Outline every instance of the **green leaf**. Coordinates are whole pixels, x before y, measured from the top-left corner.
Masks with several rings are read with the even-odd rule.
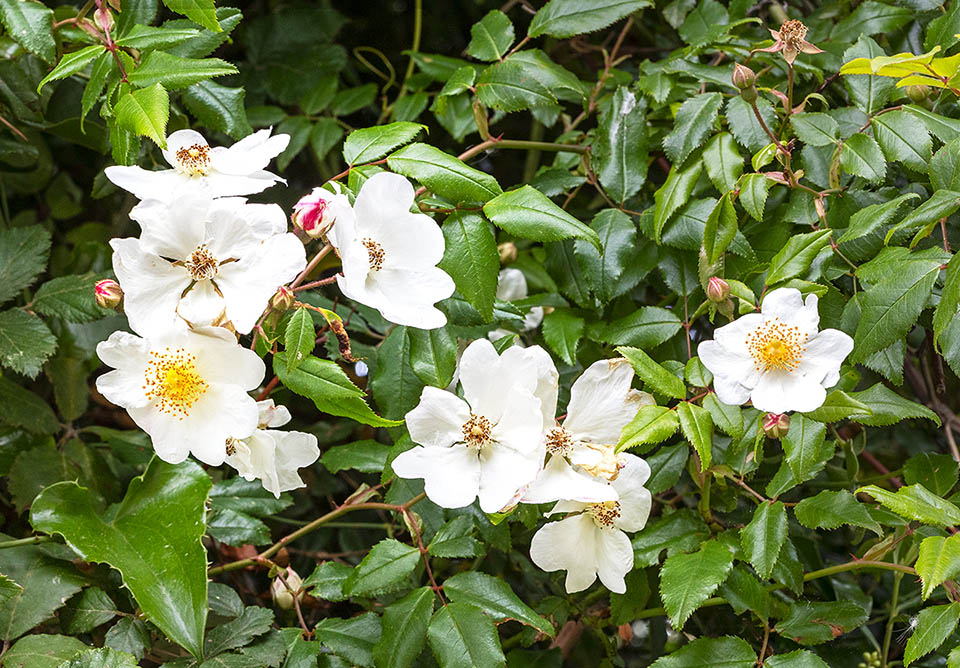
[[[653,4],[648,0],[551,0],[535,14],[528,31],[529,37],[537,37],[544,34],[560,38],[567,38],[580,34],[592,32],[602,29],[636,11]]]
[[[42,365],[56,350],[57,343],[56,339],[44,322],[38,317],[24,310],[11,309],[0,313],[0,365],[7,367],[30,378],[35,378],[39,373]]]
[[[573,366],[576,360],[577,347],[585,329],[585,320],[581,317],[575,315],[571,309],[556,309],[544,317],[542,325],[544,339],[553,351],[567,364]]]
[[[659,307],[651,306],[643,306],[630,314],[607,325],[599,324],[592,324],[588,333],[590,338],[606,343],[647,348],[651,348],[661,344],[673,337],[682,327],[682,323],[675,313]]]
[[[933,494],[922,485],[916,484],[900,488],[894,493],[874,485],[865,486],[858,489],[856,493],[867,493],[884,506],[902,517],[941,527],[952,526],[960,523],[960,510],[952,503]]]
[[[936,413],[925,406],[904,398],[880,382],[864,391],[849,393],[853,398],[871,407],[871,414],[849,416],[852,420],[868,426],[888,426],[908,418],[924,418],[929,419],[940,425],[940,420]]]
[[[425,384],[445,389],[452,381],[456,370],[458,349],[456,340],[447,328],[438,328],[430,330],[424,330],[412,328],[408,330],[410,343],[410,364],[414,372]]]
[[[767,658],[764,662],[765,668],[831,668],[820,657],[808,650],[797,650],[784,654],[779,654]]]
[[[97,649],[87,649],[77,654],[70,660],[60,664],[59,668],[138,668],[139,664],[137,658],[127,653],[106,647]]]
[[[48,668],[59,668],[64,662],[68,661],[79,652],[89,649],[89,647],[76,638],[62,635],[32,634],[18,640],[4,655],[4,665],[13,667]]]
[[[396,122],[390,124],[356,130],[348,135],[343,146],[343,157],[347,164],[351,165],[370,162],[381,158],[395,148],[411,141],[426,128],[422,124],[407,122]]]
[[[820,458],[819,453],[820,447],[825,438],[825,426],[821,423],[805,418],[799,415],[795,415],[792,421],[788,432],[781,440],[787,461],[796,479],[804,479],[810,470],[815,467]]]
[[[152,638],[145,622],[139,619],[124,617],[109,629],[105,636],[105,646],[131,654],[142,659],[152,644]]]
[[[165,88],[161,84],[157,83],[149,87],[136,90],[121,96],[114,108],[116,122],[119,127],[137,135],[147,136],[162,148],[166,148],[166,126],[169,115],[169,97]]]
[[[313,124],[309,134],[309,143],[319,161],[325,159],[329,152],[333,149],[343,136],[344,132],[343,128],[333,118],[321,117]]]
[[[252,639],[269,631],[274,620],[273,612],[269,609],[258,607],[246,607],[240,616],[226,623],[211,628],[208,632],[204,644],[204,656],[209,657],[249,644]]]
[[[82,131],[85,117],[97,102],[107,82],[107,78],[113,70],[115,62],[110,53],[102,53],[93,64],[90,75],[81,98],[81,103],[80,126]]]
[[[214,0],[163,0],[163,4],[168,7],[171,11],[185,16],[192,21],[214,32],[220,32],[223,30],[217,18]]]
[[[769,137],[758,121],[750,105],[738,95],[730,98],[726,105],[725,114],[726,120],[732,133],[739,144],[750,152],[756,152],[769,144]],[[756,102],[761,116],[768,127],[774,127],[777,120],[777,113],[770,102],[761,97]]]
[[[627,347],[623,346],[616,348],[617,352],[630,361],[637,375],[645,384],[646,389],[671,398],[682,399],[686,397],[686,387],[683,381],[654,360],[640,348]]]
[[[759,222],[762,221],[768,194],[772,182],[761,174],[746,174],[740,180],[740,190],[739,201],[749,215]]]
[[[751,668],[757,663],[757,657],[750,645],[743,639],[730,636],[725,636],[718,638],[701,637],[695,640],[669,655],[660,658],[652,664],[650,668]]]
[[[908,200],[919,199],[919,195],[915,193],[906,193],[894,199],[878,204],[868,206],[855,212],[851,217],[848,227],[837,241],[841,243],[864,237],[885,225],[894,217],[902,204]]]
[[[513,24],[507,15],[499,10],[491,10],[478,22],[471,27],[471,39],[466,50],[467,54],[481,61],[490,61],[501,60],[509,50],[514,41],[515,35]]]
[[[381,640],[373,647],[373,658],[376,666],[384,668],[411,668],[415,663],[426,642],[427,629],[433,614],[434,593],[428,586],[417,589],[398,601],[387,606],[383,612]]]
[[[316,334],[312,317],[306,308],[302,307],[296,310],[287,324],[284,336],[284,342],[288,373],[296,370],[302,361],[312,354],[315,346],[315,338]]]
[[[204,508],[211,484],[209,478],[198,465],[186,462],[175,466],[154,458],[142,476],[132,481],[123,500],[107,521],[96,509],[89,492],[74,482],[61,482],[45,489],[35,500],[31,509],[31,522],[36,530],[63,536],[69,546],[86,561],[106,563],[118,570],[146,616],[173,640],[200,659],[207,611],[206,552],[200,540],[205,533]],[[156,549],[140,549],[149,544]]]
[[[511,57],[485,69],[477,80],[475,87],[478,100],[488,107],[508,113],[528,109],[544,108],[549,109],[557,109],[557,99],[549,87],[540,81],[535,64]]]
[[[663,138],[663,147],[672,164],[679,165],[683,163],[693,150],[701,146],[711,132],[719,111],[723,98],[719,92],[711,92],[698,95],[688,98],[677,112],[672,131]]]
[[[858,133],[847,139],[840,154],[840,164],[844,171],[850,174],[861,177],[871,182],[877,182],[882,181],[886,173],[886,161],[880,147],[874,139],[864,134]]]
[[[0,377],[0,422],[17,427],[22,427],[32,432],[47,434],[57,431],[61,426],[53,411],[46,402],[37,395],[6,378]]]
[[[424,385],[412,370],[409,360],[410,354],[410,344],[406,327],[395,327],[378,348],[378,358],[394,361],[391,363],[378,365],[368,386],[372,389],[374,396],[384,415],[400,419],[417,405]]]
[[[343,470],[353,469],[366,473],[381,472],[385,466],[390,447],[372,440],[363,440],[348,444],[332,447],[324,451],[321,461],[330,472],[335,474]]]
[[[731,134],[724,132],[713,137],[708,143],[703,152],[703,161],[709,177],[719,192],[725,193],[735,188],[738,180],[743,172],[744,164],[743,158],[737,149],[736,144]]]
[[[664,406],[646,405],[641,407],[636,416],[622,430],[620,440],[616,447],[617,452],[644,445],[638,452],[642,453],[650,449],[652,445],[662,442],[673,435],[679,427],[679,419],[676,412]]]
[[[202,81],[187,87],[181,94],[181,98],[189,111],[206,127],[226,134],[235,139],[240,139],[252,133],[252,129],[247,120],[245,106],[245,90],[241,87],[230,87],[210,81]]]
[[[473,668],[477,666],[496,668],[505,666],[505,661],[496,628],[492,620],[478,608],[464,602],[455,601],[435,611],[428,628],[428,638],[431,648],[440,668]]]
[[[944,284],[940,301],[936,308],[933,319],[934,341],[939,345],[939,338],[956,316],[960,303],[960,259],[960,255],[955,254],[947,265]]]
[[[798,113],[790,116],[790,122],[798,138],[806,144],[813,146],[826,146],[838,143],[839,125],[833,117],[823,112],[814,113]]]
[[[603,250],[600,254],[592,245],[584,241],[576,241],[575,246],[575,256],[591,289],[602,302],[606,303],[632,289],[641,279],[646,272],[645,268],[637,260],[637,254],[644,244],[638,240],[636,227],[627,215],[615,209],[604,209],[596,214],[590,224],[600,238]]]
[[[145,25],[134,25],[128,32],[115,40],[116,45],[140,50],[163,49],[178,45],[200,36],[200,31],[192,28],[179,28],[166,26],[162,27],[156,27]]]
[[[924,452],[911,457],[904,466],[904,480],[908,485],[919,483],[924,485],[927,489],[940,496],[946,496],[956,484],[958,479],[958,464],[950,455]]]
[[[467,212],[459,212],[449,215],[442,226],[445,242],[444,257],[438,265],[452,277],[458,291],[481,315],[488,322],[492,320],[494,303],[500,264],[495,237],[491,225],[478,214]]]
[[[712,452],[713,422],[710,412],[706,409],[689,402],[680,402],[677,406],[677,413],[681,431],[697,452],[700,462],[700,472],[706,471],[710,467],[712,459]]]
[[[884,114],[876,115],[871,121],[876,139],[888,160],[901,162],[904,166],[919,172],[926,172],[931,158],[931,140],[926,128],[916,122],[915,118],[904,110],[896,110]]]
[[[709,412],[714,423],[721,431],[734,438],[738,439],[742,437],[744,432],[743,415],[739,406],[732,406],[724,404],[717,399],[715,394],[712,393],[703,398],[702,404]]]
[[[762,579],[769,579],[787,536],[787,518],[785,506],[779,501],[761,503],[757,508],[752,519],[740,532],[741,545],[747,559]]]
[[[214,77],[236,74],[238,70],[231,63],[215,58],[205,58],[201,59],[183,58],[164,51],[155,50],[148,53],[137,68],[128,74],[130,84],[139,88],[147,88],[160,83],[165,89],[172,90],[186,87]]]
[[[313,587],[312,596],[329,601],[342,601],[348,597],[342,592],[344,583],[354,568],[344,563],[330,561],[319,564],[311,575],[304,579],[302,584],[303,588]]]
[[[942,116],[917,105],[905,105],[904,109],[919,120],[928,130],[932,134],[945,143],[960,138],[960,121]]]
[[[0,303],[5,302],[33,283],[46,266],[50,248],[50,233],[40,225],[0,229]]]
[[[794,510],[797,520],[802,525],[812,529],[834,529],[846,524],[867,528],[881,537],[882,529],[870,514],[866,506],[858,502],[853,495],[846,491],[833,491],[825,490],[815,496],[806,498],[798,503]]]
[[[514,593],[507,582],[500,578],[476,571],[466,571],[449,578],[444,582],[444,593],[454,602],[475,606],[498,622],[513,620],[534,628],[551,637],[556,631],[551,623],[528,606]]]
[[[791,605],[789,614],[776,625],[775,630],[780,634],[801,644],[812,645],[827,642],[864,624],[868,618],[868,613],[861,605],[848,601],[836,601],[834,602],[798,602]]]
[[[557,241],[570,238],[584,239],[594,245],[598,250],[602,250],[598,233],[566,212],[532,186],[525,185],[520,188],[499,195],[485,204],[483,210],[486,215],[495,225],[516,236],[537,241]]]
[[[704,229],[703,248],[706,255],[707,264],[713,264],[722,258],[724,253],[737,234],[738,228],[738,220],[736,211],[730,199],[730,193],[726,193],[720,199],[707,218]]]
[[[903,660],[906,667],[928,653],[937,649],[954,631],[960,618],[960,604],[953,603],[944,605],[934,606],[919,611],[917,624],[913,634],[908,640]]]
[[[593,150],[590,155],[592,166],[605,192],[616,202],[622,202],[636,194],[646,181],[647,171],[648,136],[644,106],[627,86],[619,86],[615,92],[610,102],[601,112]]]
[[[896,82],[889,78],[865,74],[844,76],[844,84],[850,94],[850,98],[856,106],[866,114],[873,115],[883,107],[895,89]],[[858,57],[871,58],[886,55],[882,48],[867,35],[861,34],[857,42],[843,53],[843,62],[848,62]],[[860,32],[855,26],[850,26],[853,28]]]
[[[805,417],[815,421],[827,423],[840,421],[854,415],[868,415],[872,412],[869,406],[855,399],[841,390],[833,390],[827,396],[823,404],[815,410],[804,413]]]
[[[66,78],[81,71],[91,62],[96,59],[99,55],[105,51],[105,47],[99,44],[89,46],[74,52],[64,55],[56,67],[40,81],[37,87],[38,94],[43,86],[50,81],[58,80]],[[3,3],[0,3],[1,8]]]
[[[351,596],[372,596],[396,590],[411,575],[418,564],[421,556],[418,549],[388,538],[375,545],[359,564],[355,567],[344,583],[343,588],[344,593]]]
[[[107,594],[98,587],[88,587],[68,602],[59,615],[63,630],[74,635],[86,633],[114,618],[117,614],[117,607]]]
[[[502,190],[494,177],[468,166],[458,159],[431,146],[420,143],[413,143],[395,152],[387,158],[387,163],[391,170],[417,180],[434,193],[457,202],[486,202],[501,194]]]
[[[924,539],[920,544],[915,568],[922,581],[922,598],[926,600],[935,588],[947,580],[954,579],[960,572],[960,534],[955,534],[946,538],[939,536],[931,536]]]
[[[773,285],[801,275],[808,270],[812,262],[819,252],[829,244],[832,230],[827,229],[803,234],[793,235],[771,260],[766,279],[766,285]]]
[[[481,556],[484,552],[483,545],[472,536],[474,526],[472,518],[466,515],[459,515],[442,526],[431,540],[427,548],[430,555],[443,558],[461,558]]]
[[[960,192],[942,189],[935,191],[930,198],[907,215],[887,232],[884,242],[888,244],[895,234],[901,230],[911,230],[918,229],[935,222],[954,213],[960,206]]]
[[[373,667],[373,649],[381,637],[381,619],[375,614],[369,612],[349,619],[341,619],[330,617],[321,620],[315,627],[315,638],[333,652],[347,660],[350,665]]]
[[[287,389],[311,399],[319,410],[329,414],[349,418],[371,426],[395,426],[401,423],[383,418],[374,413],[364,399],[364,392],[353,384],[336,362],[309,356],[301,362],[296,369],[291,370],[287,364],[286,351],[274,355],[274,371]]]
[[[56,42],[52,33],[54,18],[54,12],[42,3],[31,0],[0,0],[0,21],[6,29],[10,37],[16,41],[27,50],[36,55],[48,63],[54,62],[57,48]]]
[[[656,243],[660,243],[662,230],[673,214],[688,201],[702,170],[702,161],[695,161],[684,169],[679,169],[675,163],[671,168],[666,181],[654,194],[655,203],[654,214],[654,236]]]
[[[98,319],[114,311],[97,306],[94,298],[95,274],[89,273],[81,275],[62,276],[46,282],[37,291],[34,297],[34,309],[43,315],[59,317],[71,322],[80,323]]]
[[[716,540],[709,540],[701,545],[698,551],[688,554],[673,554],[666,559],[660,572],[660,594],[666,611],[674,628],[681,629],[690,616],[717,588],[726,578],[733,566],[733,554],[727,546]]]

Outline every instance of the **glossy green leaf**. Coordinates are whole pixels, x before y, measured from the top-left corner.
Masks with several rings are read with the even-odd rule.
[[[58,668],[78,653],[88,649],[88,646],[76,638],[62,635],[34,634],[23,637],[17,641],[4,655],[4,665],[16,667],[45,668]]]
[[[687,202],[699,177],[702,170],[702,161],[695,161],[683,169],[678,169],[676,165],[672,166],[666,181],[654,194],[655,203],[654,216],[654,238],[659,244],[663,228],[677,210]]]
[[[960,510],[952,503],[932,493],[920,484],[915,484],[899,488],[895,493],[871,484],[860,488],[856,492],[868,494],[884,506],[902,517],[941,527],[950,526],[960,523]]]
[[[925,601],[935,588],[947,580],[955,578],[960,572],[960,535],[952,535],[945,538],[941,536],[931,536],[921,541],[915,568],[922,581],[922,596]]]
[[[382,624],[383,631],[380,641],[374,646],[373,657],[376,666],[386,668],[409,668],[415,665],[417,659],[425,644],[428,626],[432,617],[435,597],[434,593],[428,586],[417,589],[398,601],[384,608]]]
[[[916,193],[906,193],[896,198],[879,204],[871,205],[857,211],[851,216],[849,225],[837,241],[840,243],[864,237],[887,224],[893,219],[901,205],[907,201],[920,198]]]
[[[652,664],[650,668],[750,668],[755,665],[757,658],[749,643],[742,639],[728,636],[717,638],[702,637],[695,640],[669,655],[660,658]]]
[[[639,447],[641,453],[649,450],[652,445],[662,442],[676,433],[679,426],[679,419],[676,412],[664,406],[649,405],[641,407],[636,416],[623,428],[617,448],[618,452],[632,448]]]
[[[181,92],[181,98],[189,111],[207,127],[224,133],[235,139],[240,139],[252,133],[252,129],[247,120],[245,106],[245,90],[241,87],[231,87],[207,80],[190,85]]]
[[[431,146],[420,143],[413,143],[395,152],[386,159],[390,169],[418,181],[436,194],[458,202],[486,202],[501,194],[502,190],[494,177],[468,166],[458,159]]]
[[[724,132],[713,137],[707,144],[703,152],[703,161],[709,177],[719,192],[725,193],[735,188],[744,168],[744,161],[738,150],[731,134]]]
[[[712,264],[720,260],[727,249],[736,236],[738,229],[738,220],[736,211],[730,199],[730,194],[728,193],[722,196],[707,218],[704,229],[703,246],[707,263]]]
[[[381,158],[392,150],[415,139],[425,128],[422,124],[407,122],[396,122],[390,124],[356,130],[348,135],[343,146],[343,157],[347,164],[359,164],[373,161]]]
[[[933,606],[919,611],[916,628],[908,640],[904,653],[904,666],[908,666],[930,652],[936,650],[954,631],[960,618],[960,604],[952,603],[945,605]]]
[[[808,270],[814,259],[821,250],[829,244],[832,231],[828,229],[791,236],[786,243],[771,260],[766,279],[766,285],[773,285],[794,277],[801,275]]]
[[[33,283],[45,267],[50,250],[50,233],[42,226],[35,225],[23,227],[17,227],[0,230],[0,303],[5,302]]]
[[[440,668],[473,668],[477,666],[496,668],[505,666],[505,662],[496,628],[491,618],[478,608],[462,601],[455,601],[435,611],[428,628],[428,638],[431,648]]]
[[[814,645],[830,641],[864,624],[868,618],[867,611],[857,603],[849,601],[818,602],[814,603],[801,601],[791,605],[790,613],[776,625],[775,630],[782,635],[804,645]]]
[[[420,560],[421,555],[418,549],[388,538],[375,545],[344,582],[344,593],[351,596],[376,595],[396,590],[413,572]]]
[[[713,124],[718,114],[723,99],[720,93],[712,92],[690,97],[684,102],[677,113],[672,130],[663,140],[663,147],[672,164],[679,165],[683,164],[692,151],[702,145],[711,132]]]
[[[511,234],[536,241],[557,241],[570,238],[583,239],[594,245],[598,250],[602,250],[598,234],[592,229],[581,222],[555,204],[548,198],[531,186],[525,185],[518,189],[506,192],[487,202],[483,208],[485,215],[496,225]]]
[[[726,578],[733,566],[733,554],[727,546],[714,539],[702,544],[696,552],[685,554],[680,553],[669,556],[664,563],[660,575],[660,593],[664,606],[674,627],[681,629],[687,620]],[[697,577],[690,577],[695,573]]]
[[[45,84],[49,82],[66,78],[81,71],[101,54],[105,51],[105,47],[99,44],[89,46],[74,52],[64,55],[56,67],[39,82],[37,89],[39,93]],[[4,4],[0,2],[0,7]]]
[[[780,501],[760,503],[751,520],[740,532],[741,545],[747,559],[761,578],[766,579],[770,577],[787,536],[787,518],[785,506]]]
[[[9,368],[30,378],[34,378],[39,374],[42,364],[55,352],[57,344],[56,339],[43,320],[25,310],[12,309],[0,312],[0,365]]]
[[[513,24],[507,15],[499,10],[491,10],[478,22],[471,27],[471,39],[466,50],[467,54],[479,60],[486,61],[500,60],[509,50],[514,41],[515,36]]]
[[[839,124],[829,115],[822,112],[813,113],[798,113],[790,116],[790,122],[798,138],[806,144],[814,146],[827,146],[838,142]]]
[[[834,529],[846,524],[867,528],[879,536],[883,534],[880,525],[873,519],[865,505],[858,502],[854,496],[846,491],[835,491],[825,490],[815,496],[806,498],[799,502],[794,510],[798,522],[804,526],[813,529]]]
[[[640,348],[636,348],[621,346],[615,350],[629,360],[639,378],[644,382],[647,389],[665,396],[682,400],[686,395],[686,387],[683,381],[654,360]]]
[[[181,14],[198,24],[214,32],[221,32],[222,28],[217,18],[214,0],[163,0],[163,4],[168,7],[171,11]]]
[[[31,0],[0,0],[0,20],[10,36],[30,52],[35,54],[48,63],[54,63],[57,45],[52,33],[54,20],[53,10],[42,3]]]
[[[761,174],[747,174],[742,177],[740,181],[740,190],[739,201],[749,215],[758,221],[762,221],[765,207],[768,195],[772,182]]]
[[[162,148],[166,148],[166,126],[169,115],[169,97],[165,88],[158,82],[149,87],[133,91],[121,96],[114,108],[117,126],[134,134],[148,137]]]
[[[706,409],[689,402],[680,402],[677,406],[677,413],[681,431],[697,452],[700,462],[700,471],[704,471],[710,467],[712,460],[712,445],[714,425],[710,412]]]
[[[529,37],[537,37],[544,34],[560,38],[567,38],[579,34],[592,32],[602,29],[636,11],[652,4],[649,0],[551,0],[535,14],[529,29]]]
[[[606,193],[616,202],[622,202],[636,194],[646,181],[647,171],[648,133],[646,123],[645,106],[627,86],[621,86],[616,90],[609,104],[601,113],[595,142],[591,156],[591,163]]]
[[[492,319],[500,262],[495,237],[490,224],[477,214],[465,212],[451,214],[444,223],[442,228],[445,241],[444,257],[439,266],[452,277],[458,291],[488,321]]]
[[[847,173],[864,178],[868,181],[875,182],[881,181],[886,173],[886,160],[877,142],[870,136],[863,134],[856,134],[847,139],[840,154],[840,165]]]
[[[505,580],[477,571],[468,571],[450,577],[444,583],[444,591],[452,601],[470,604],[478,608],[498,622],[513,620],[534,628],[552,637],[555,632],[554,626],[546,619],[534,611],[515,594]]]
[[[301,363],[305,359],[313,352],[315,345],[315,331],[313,319],[306,308],[301,307],[296,310],[287,324],[284,336],[284,344],[286,355],[287,371],[291,372],[297,369]]]
[[[565,363],[572,366],[575,362],[578,344],[583,335],[585,328],[585,320],[575,314],[569,309],[556,309],[545,317],[542,324],[544,338],[551,350],[555,352]]]

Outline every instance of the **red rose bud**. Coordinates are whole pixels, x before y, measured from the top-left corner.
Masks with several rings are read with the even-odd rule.
[[[292,290],[284,286],[281,286],[271,299],[270,305],[273,309],[281,312],[285,312],[289,310],[293,307],[295,300],[295,296]]]
[[[790,423],[790,416],[787,414],[768,413],[763,419],[763,429],[767,437],[774,439],[779,439],[789,431]]]
[[[706,293],[709,300],[716,303],[720,303],[726,300],[730,294],[730,286],[726,281],[718,277],[711,277],[708,281]]]
[[[123,296],[123,292],[119,284],[115,281],[111,279],[104,279],[99,281],[95,285],[95,300],[99,307],[116,309],[120,306]]]
[[[335,221],[335,216],[329,202],[334,194],[321,188],[315,188],[311,193],[303,197],[295,204],[292,219],[295,226],[301,229],[311,238],[319,238],[328,232]]]

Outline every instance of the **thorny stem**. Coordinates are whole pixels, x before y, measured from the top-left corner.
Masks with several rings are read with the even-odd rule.
[[[220,573],[241,569],[256,565],[263,565],[265,561],[278,552],[289,543],[321,527],[325,524],[349,512],[360,510],[384,510],[403,513],[427,496],[424,492],[401,505],[376,502],[368,502],[342,505],[329,512],[281,539],[255,557],[238,560],[223,565],[210,568],[207,574],[211,576]]]

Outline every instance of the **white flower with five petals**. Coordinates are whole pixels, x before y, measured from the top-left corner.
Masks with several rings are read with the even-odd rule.
[[[821,406],[826,398],[826,389],[838,383],[841,364],[853,349],[853,339],[843,332],[833,329],[819,330],[818,297],[812,293],[804,300],[799,290],[791,288],[781,288],[772,291],[764,297],[760,312],[745,315],[715,331],[713,340],[699,344],[698,354],[703,364],[714,374],[714,386],[719,400],[734,406],[752,400],[754,407],[765,412],[811,411]]]
[[[306,265],[304,246],[293,233],[283,233],[287,225],[282,210],[276,205],[249,204],[238,198],[211,199],[185,195],[174,205],[155,200],[142,201],[130,214],[142,227],[141,238],[112,239],[114,269],[124,291],[125,309],[132,329],[142,334],[168,329],[180,316],[193,325],[218,324],[230,320],[238,333],[249,333],[277,288],[295,278]]]
[[[259,193],[278,182],[286,182],[276,175],[264,170],[270,161],[285,149],[289,141],[289,134],[270,136],[270,129],[259,130],[229,147],[210,147],[205,138],[194,130],[185,129],[174,132],[167,137],[167,148],[161,152],[172,169],[156,171],[145,170],[137,166],[110,166],[105,169],[105,174],[109,180],[143,200],[152,199],[175,201],[175,194],[185,188],[208,197],[235,196]]]
[[[560,425],[555,421],[546,422],[545,437],[548,461],[534,482],[526,489],[522,501],[526,503],[544,503],[563,499],[585,502],[611,501],[616,499],[616,491],[606,483],[617,478],[621,461],[615,451],[622,429],[634,417],[641,406],[654,403],[651,395],[631,388],[633,369],[626,359],[597,360],[573,384],[565,418]]]
[[[114,370],[100,376],[96,382],[97,390],[111,402],[126,409],[135,423],[150,435],[157,455],[166,462],[179,463],[191,452],[197,459],[214,466],[222,464],[226,456],[226,445],[230,439],[241,439],[250,436],[258,426],[258,410],[256,402],[248,393],[262,382],[265,372],[264,363],[257,354],[238,345],[235,336],[224,328],[210,327],[191,329],[182,326],[145,339],[126,332],[116,332],[96,347],[99,358]]]
[[[259,413],[258,428],[248,438],[234,439],[226,444],[226,463],[236,468],[239,474],[247,480],[260,479],[264,488],[278,498],[282,492],[306,486],[298,474],[298,468],[309,466],[317,460],[319,453],[316,435],[294,431],[282,431],[271,429],[285,424],[291,420],[291,415],[285,407],[275,405],[272,399],[257,402]]]
[[[437,267],[444,254],[444,238],[440,229],[430,217],[409,211],[415,198],[413,186],[403,176],[383,172],[374,175],[364,183],[356,199],[352,211],[339,212],[327,237],[342,259],[342,273],[336,277],[340,289],[348,297],[378,310],[384,318],[394,323],[426,329],[441,327],[446,324],[446,316],[433,304],[448,297],[454,292],[454,283],[449,275]]]
[[[557,372],[551,377],[543,358],[552,366],[547,353],[538,347],[527,348],[511,347],[499,356],[488,339],[473,341],[462,354],[459,372],[464,398],[434,387],[424,387],[419,405],[406,415],[406,423],[412,440],[419,445],[401,454],[390,464],[397,475],[404,478],[424,478],[426,495],[436,504],[448,508],[468,506],[477,496],[483,512],[497,512],[516,502],[520,490],[535,478],[543,460],[542,432],[545,412],[553,419],[555,402],[550,406],[549,395],[556,396]],[[541,402],[537,395],[547,396],[547,402]]]
[[[531,560],[544,571],[567,571],[565,586],[567,593],[573,593],[586,589],[599,577],[604,586],[614,593],[624,593],[626,589],[624,577],[633,568],[634,558],[630,539],[624,532],[640,531],[645,525],[649,515],[652,500],[650,492],[643,486],[650,474],[649,466],[639,457],[625,453],[620,455],[620,473],[610,485],[616,493],[616,499],[598,503],[588,503],[566,500],[558,502],[548,514],[574,513],[559,522],[550,522],[539,529],[532,539],[530,550]]]

